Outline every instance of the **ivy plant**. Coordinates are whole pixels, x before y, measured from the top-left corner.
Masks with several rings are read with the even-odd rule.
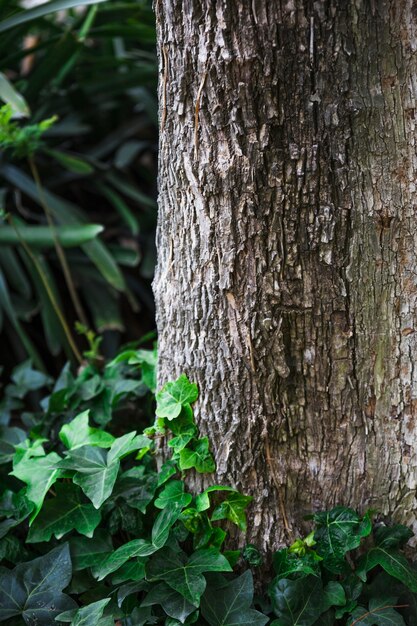
[[[200,437],[193,413],[193,404],[198,398],[198,388],[184,374],[155,393],[156,350],[127,349],[107,363],[99,355],[94,337],[83,364],[75,374],[67,365],[55,381],[35,369],[29,360],[14,369],[0,404],[0,468],[3,490],[0,495],[0,621],[11,625],[126,626],[195,624],[201,626],[401,626],[414,626],[417,622],[417,570],[406,556],[405,547],[413,533],[403,525],[386,525],[370,511],[362,515],[344,506],[312,514],[312,532],[272,555],[274,573],[272,580],[263,564],[269,562],[252,543],[239,550],[227,538],[232,524],[243,534],[246,529],[246,510],[252,499],[231,486],[213,484],[200,493],[190,490],[187,472],[212,473],[216,466],[207,437]],[[254,594],[253,570],[257,576],[258,595]]]

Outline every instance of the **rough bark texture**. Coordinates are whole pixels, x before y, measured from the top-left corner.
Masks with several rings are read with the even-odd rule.
[[[411,0],[161,0],[156,3],[161,71],[160,87],[161,119],[159,196],[158,267],[155,283],[160,349],[160,384],[184,371],[201,388],[198,414],[201,430],[210,436],[218,466],[217,480],[236,485],[256,498],[249,530],[250,539],[271,548],[299,531],[303,514],[340,503],[363,507],[368,506],[415,526],[417,474],[417,345],[416,341],[417,259],[416,188],[417,2]]]

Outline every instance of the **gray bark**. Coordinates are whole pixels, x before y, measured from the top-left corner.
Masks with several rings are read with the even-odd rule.
[[[298,534],[304,513],[338,504],[372,508],[416,527],[417,454],[416,417],[417,402],[416,332],[417,266],[416,189],[417,3],[413,0],[159,0],[156,4],[160,61],[160,139],[158,268],[154,284],[160,347],[160,384],[184,371],[201,388],[197,411],[200,429],[211,438],[218,469],[217,481],[235,485],[255,497],[248,536],[259,544],[270,548]]]

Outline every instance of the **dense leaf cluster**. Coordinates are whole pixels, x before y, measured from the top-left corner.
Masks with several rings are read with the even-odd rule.
[[[247,528],[245,510],[252,499],[229,486],[213,485],[200,493],[192,493],[184,480],[186,471],[209,473],[216,468],[207,437],[199,437],[191,405],[198,399],[198,388],[183,375],[157,392],[154,406],[156,351],[128,349],[106,364],[96,360],[95,352],[75,376],[67,366],[55,382],[25,362],[14,370],[11,383],[5,387],[0,409],[1,434],[0,459],[4,489],[0,497],[0,620],[11,626],[66,624],[73,626],[138,626],[148,624],[222,626],[409,626],[417,624],[417,573],[402,551],[412,534],[405,526],[373,525],[370,511],[363,516],[343,506],[313,515],[314,531],[273,555],[275,575],[263,597],[254,596],[252,569],[263,562],[257,547],[249,544],[242,551],[227,549],[227,530],[229,521],[243,531]],[[154,424],[138,433],[125,424],[134,404],[136,424],[156,413]],[[172,452],[163,464],[159,458],[161,443]]]
[[[0,327],[4,363],[11,366],[26,354],[41,369],[55,370],[58,355],[59,368],[66,358],[78,358],[76,346],[84,347],[84,343],[72,330],[75,320],[106,334],[110,355],[121,334],[129,326],[130,338],[136,338],[153,326],[153,305],[150,287],[155,257],[154,249],[157,127],[155,31],[155,19],[150,0],[101,1],[71,0],[52,0],[30,9],[17,0],[4,0],[0,5]]]

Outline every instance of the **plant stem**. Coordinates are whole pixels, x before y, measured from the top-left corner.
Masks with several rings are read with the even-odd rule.
[[[44,212],[53,237],[55,249],[62,269],[67,287],[75,310],[80,322],[84,325],[88,327],[88,322],[76,290],[64,251],[59,241],[52,216],[44,195],[42,185],[36,164],[32,156],[29,156],[28,159],[31,171],[38,191],[40,202]]]

